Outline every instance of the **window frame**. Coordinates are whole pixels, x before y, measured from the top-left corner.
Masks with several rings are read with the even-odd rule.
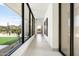
[[[23,44],[33,35],[30,35],[30,28],[31,30],[30,25],[31,20],[30,15],[31,13],[33,16],[35,21],[35,17],[34,16],[28,3],[21,3],[21,8],[22,12],[21,10],[22,16],[22,44],[21,44],[17,46],[11,50],[6,54],[5,55],[5,56],[9,56],[13,53]],[[28,33],[29,37],[29,38],[24,41],[24,15],[25,9],[24,11],[25,5],[23,4],[26,4],[28,8],[29,12],[29,35]]]
[[[74,3],[70,3],[70,56],[74,56]],[[59,10],[59,52],[64,56],[65,56],[67,55],[63,53],[65,52],[61,51],[61,42],[62,44],[61,37],[61,31],[62,33],[61,24],[61,10],[62,12],[61,8],[61,4],[63,3],[59,3],[59,8],[58,6]]]

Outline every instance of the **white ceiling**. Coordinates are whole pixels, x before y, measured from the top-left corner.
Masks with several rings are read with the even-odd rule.
[[[6,5],[14,11],[19,15],[21,15],[21,3],[5,3],[5,5]]]
[[[29,4],[33,13],[35,17],[35,18],[40,19],[40,18],[44,18],[46,11],[48,7],[49,3],[31,3]]]
[[[48,7],[49,3],[29,3],[29,4],[34,15],[36,19],[38,24],[41,24],[43,21],[46,11]],[[6,3],[7,6],[13,10],[20,15],[21,15],[21,11],[20,13],[21,9],[21,7],[20,9],[21,5],[20,3],[12,3],[14,4],[10,3]]]
[[[33,13],[35,17],[35,18],[40,19],[44,18],[46,11],[48,7],[49,3],[29,3],[30,6]],[[8,7],[14,10],[15,11],[20,14],[19,9],[21,11],[20,5],[21,7],[20,3],[12,3],[14,4],[10,3],[6,3],[6,5],[10,6]]]

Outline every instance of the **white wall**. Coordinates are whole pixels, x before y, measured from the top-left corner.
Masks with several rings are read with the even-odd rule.
[[[45,34],[44,36],[46,37],[49,44],[51,48],[58,48],[58,4],[56,3],[57,4],[53,3],[55,4],[49,4],[49,6],[45,15],[44,20],[45,21],[48,16],[48,38]],[[44,29],[43,28],[43,30],[44,30]]]
[[[52,14],[53,9],[52,8],[52,4],[49,4],[49,6],[45,15],[44,21],[45,21],[47,17],[48,19],[48,35],[47,40],[50,46],[52,47],[53,43],[52,45],[53,32],[53,25],[52,27],[53,23],[53,19],[52,21],[53,12]],[[46,37],[46,36],[45,35],[45,37]]]
[[[53,4],[53,46],[54,44],[53,48],[58,48],[58,43],[59,43],[58,39],[59,41],[59,34],[58,36],[59,32],[59,14],[58,9],[59,11],[58,7],[59,9],[58,4]]]

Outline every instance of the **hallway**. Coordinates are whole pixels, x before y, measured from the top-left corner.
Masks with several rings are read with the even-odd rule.
[[[41,34],[37,34],[36,38],[34,39],[28,49],[23,55],[23,56],[27,56],[25,55],[30,56],[61,56],[61,54],[59,52],[51,50],[51,49],[48,44],[46,40],[45,41],[44,36],[43,38]]]

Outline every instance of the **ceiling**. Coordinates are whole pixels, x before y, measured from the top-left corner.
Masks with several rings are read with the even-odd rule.
[[[46,11],[48,7],[49,3],[29,3],[29,4],[34,15],[36,19],[38,24],[41,24],[43,21]],[[10,3],[6,3],[7,6],[13,10],[20,15],[21,15],[21,11],[20,13],[21,9],[21,7],[20,9],[21,5],[20,3],[12,3],[14,4]],[[27,12],[25,13],[27,14]],[[26,15],[26,16],[27,16],[28,15]]]
[[[49,3],[29,3],[30,6],[33,13],[35,17],[35,18],[40,19],[40,18],[44,18],[46,11],[48,7]]]
[[[19,15],[21,15],[21,3],[5,3],[5,5],[7,5],[10,9],[14,11]]]
[[[49,3],[29,3],[30,6],[33,13],[35,17],[36,18],[40,19],[44,18],[46,11],[48,7]],[[12,3],[14,4],[10,3],[6,3],[7,6],[8,4],[8,7],[12,9],[17,12],[17,13],[21,15],[22,14],[18,11],[21,11],[21,7],[20,9],[21,4],[19,3]]]

